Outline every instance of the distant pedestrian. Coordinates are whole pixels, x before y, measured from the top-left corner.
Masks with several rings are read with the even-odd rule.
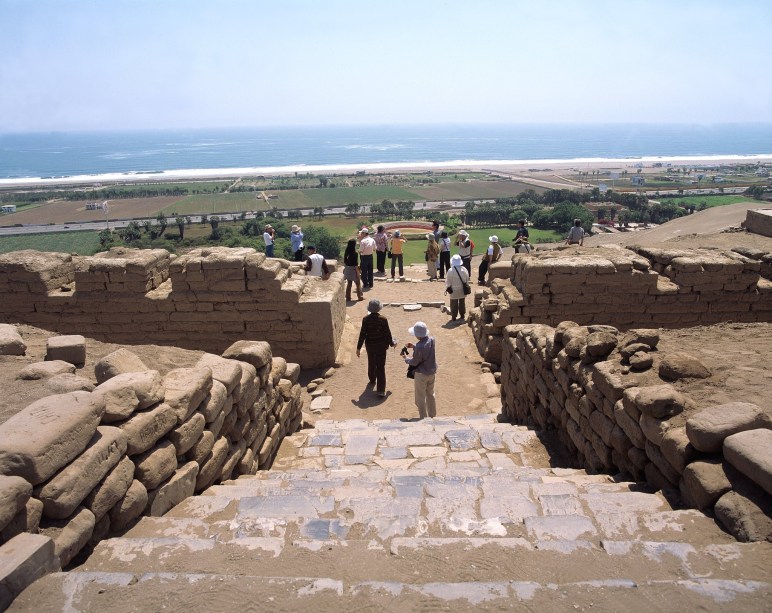
[[[316,247],[311,245],[307,249],[308,253],[305,266],[306,274],[309,276],[319,277],[325,279],[329,278],[329,270],[323,255],[316,253]]]
[[[427,247],[425,253],[425,258],[427,265],[427,272],[431,281],[436,280],[437,278],[437,262],[439,255],[439,248],[437,243],[433,234],[427,234]]]
[[[293,253],[294,261],[299,262],[303,260],[303,255],[304,249],[303,238],[304,236],[299,225],[292,225],[291,230],[290,238],[291,244],[291,249]]]
[[[490,244],[483,258],[478,270],[478,285],[485,285],[485,278],[490,266],[497,262],[501,258],[502,250],[498,242],[498,238],[495,234],[489,237]]]
[[[267,224],[264,229],[263,237],[265,245],[265,253],[267,257],[274,257],[275,230],[273,228],[271,224]]]
[[[440,236],[441,236],[438,244],[439,248],[439,278],[444,280],[446,271],[450,270],[451,248],[451,243],[447,232],[443,231]]]
[[[369,314],[363,318],[358,341],[356,355],[360,357],[362,345],[366,348],[368,360],[368,385],[375,385],[378,397],[386,397],[386,385],[385,362],[388,348],[396,344],[392,336],[387,319],[380,314],[383,305],[379,299],[371,299],[367,307]]]
[[[392,256],[391,267],[391,277],[394,281],[397,262],[399,269],[399,275],[400,279],[404,278],[403,259],[404,256],[403,251],[403,245],[408,241],[401,236],[400,230],[396,230],[390,242],[390,248]]]
[[[454,255],[451,259],[451,268],[447,274],[446,283],[446,293],[450,294],[450,307],[451,321],[462,320],[466,317],[466,308],[465,303],[466,295],[464,291],[464,286],[468,284],[469,278],[469,273],[462,265],[462,258],[458,255]]]
[[[465,267],[469,275],[471,276],[471,261],[473,248],[473,244],[469,236],[467,231],[463,229],[459,231],[457,240],[455,241],[458,248],[458,255],[461,257],[463,266]]]
[[[360,232],[361,237],[360,244],[360,263],[362,282],[364,288],[373,288],[373,259],[376,248],[375,240],[369,236],[369,230],[365,227]]]
[[[376,246],[376,267],[379,275],[385,276],[385,264],[388,247],[388,238],[383,225],[378,225],[376,234],[373,236]]]
[[[432,232],[434,239],[437,244],[438,248],[440,243],[441,236],[441,232],[442,228],[439,221],[436,220],[432,222]],[[435,263],[435,268],[439,269],[440,262],[438,257]]]
[[[566,244],[577,244],[582,247],[583,241],[585,234],[585,232],[581,225],[581,219],[574,219],[574,225],[569,232],[566,240]]]
[[[429,336],[429,331],[425,323],[420,321],[415,323],[413,327],[409,328],[408,333],[416,337],[419,341],[415,344],[407,342],[405,347],[413,349],[413,355],[404,359],[409,366],[415,366],[414,390],[415,402],[421,419],[428,417],[432,418],[436,416],[436,402],[434,390],[437,369],[436,354],[436,342],[434,338]]]
[[[355,283],[357,295],[359,301],[363,300],[360,272],[358,264],[358,256],[356,250],[356,239],[350,239],[347,244],[344,254],[344,278],[347,282],[346,289],[346,301],[351,301],[351,294],[352,284]]]

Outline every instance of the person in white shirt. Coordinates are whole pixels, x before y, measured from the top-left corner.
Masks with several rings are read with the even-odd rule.
[[[315,246],[308,246],[307,249],[308,254],[306,258],[305,270],[307,275],[323,278],[327,278],[329,271],[324,256],[315,252],[316,250]]]
[[[450,307],[451,321],[464,320],[466,315],[466,309],[465,302],[466,294],[463,287],[468,284],[469,278],[468,272],[464,266],[460,255],[453,255],[450,261],[451,267],[446,276],[446,288],[445,293],[450,294]],[[443,306],[443,312],[447,312],[447,308]]]
[[[456,243],[458,247],[458,255],[461,257],[463,266],[466,268],[467,272],[471,275],[472,242],[469,238],[468,232],[460,229]]]
[[[376,249],[376,243],[374,239],[369,236],[369,230],[365,227],[360,232],[361,239],[360,242],[360,265],[363,288],[373,288],[373,260]]]
[[[568,245],[575,244],[582,246],[585,233],[581,225],[581,219],[575,219],[574,224],[569,233],[566,242]]]
[[[265,253],[267,257],[274,257],[274,243],[275,231],[271,225],[272,224],[267,224],[264,229],[264,233],[263,236],[265,244]]]

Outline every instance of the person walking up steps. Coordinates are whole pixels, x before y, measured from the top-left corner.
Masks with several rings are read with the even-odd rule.
[[[466,317],[466,309],[465,304],[466,294],[463,288],[468,284],[469,278],[467,270],[462,265],[462,258],[458,255],[454,255],[451,259],[451,268],[448,273],[446,279],[446,293],[450,294],[450,307],[451,321],[462,320]],[[447,312],[446,307],[443,306],[443,310]]]
[[[375,385],[378,397],[386,397],[386,385],[385,362],[388,348],[395,345],[395,341],[392,336],[387,319],[380,314],[382,307],[381,301],[377,299],[371,299],[367,307],[369,314],[363,318],[357,345],[356,356],[360,357],[361,347],[365,346],[367,352],[369,385]]]
[[[413,355],[404,359],[409,366],[415,366],[414,392],[416,405],[418,409],[420,420],[428,417],[432,418],[436,416],[436,402],[434,390],[437,367],[436,359],[435,338],[429,336],[429,330],[424,322],[418,321],[412,327],[408,329],[408,333],[416,337],[419,341],[415,344],[407,342],[405,347],[413,349]]]
[[[408,241],[401,236],[400,230],[396,230],[391,240],[391,251],[392,255],[391,268],[391,279],[395,281],[395,273],[397,262],[399,267],[399,275],[400,279],[404,279],[403,256],[403,245]]]
[[[360,264],[363,288],[373,288],[373,259],[376,248],[375,240],[369,236],[369,231],[366,227],[359,232],[362,236],[360,243]]]

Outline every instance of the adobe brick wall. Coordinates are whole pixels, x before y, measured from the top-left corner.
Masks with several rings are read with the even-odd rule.
[[[748,210],[746,214],[746,219],[744,225],[748,231],[770,237],[772,237],[772,209],[759,209],[757,210]]]
[[[682,327],[730,321],[745,322],[772,322],[772,282],[768,279],[770,254],[696,249],[687,250],[634,247],[629,249],[607,247],[597,248],[571,248],[512,257],[508,277],[493,280],[489,287],[477,292],[470,322],[479,350],[487,361],[501,363],[501,333],[508,324],[539,323],[555,325],[564,320],[571,320],[584,325],[599,321],[623,329],[634,327]]]
[[[251,248],[215,248],[195,250],[178,258],[163,250],[114,249],[94,257],[81,257],[65,254],[24,251],[0,255],[0,322],[30,324],[63,333],[75,333],[116,343],[150,343],[171,345],[219,353],[237,339],[264,340],[270,343],[275,354],[308,368],[333,365],[341,337],[346,314],[342,274],[335,271],[327,281],[299,274],[286,259],[269,259]]]

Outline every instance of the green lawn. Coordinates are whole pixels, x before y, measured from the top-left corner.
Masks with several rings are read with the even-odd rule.
[[[96,252],[99,246],[98,231],[78,231],[76,232],[63,232],[43,234],[28,234],[22,235],[0,236],[0,253],[29,249],[48,252],[76,253],[80,255],[90,255]]]
[[[745,196],[739,195],[693,195],[691,196],[660,198],[660,202],[664,204],[675,204],[682,207],[691,206],[699,206],[704,202],[709,208],[744,202],[753,202],[754,200]]]

